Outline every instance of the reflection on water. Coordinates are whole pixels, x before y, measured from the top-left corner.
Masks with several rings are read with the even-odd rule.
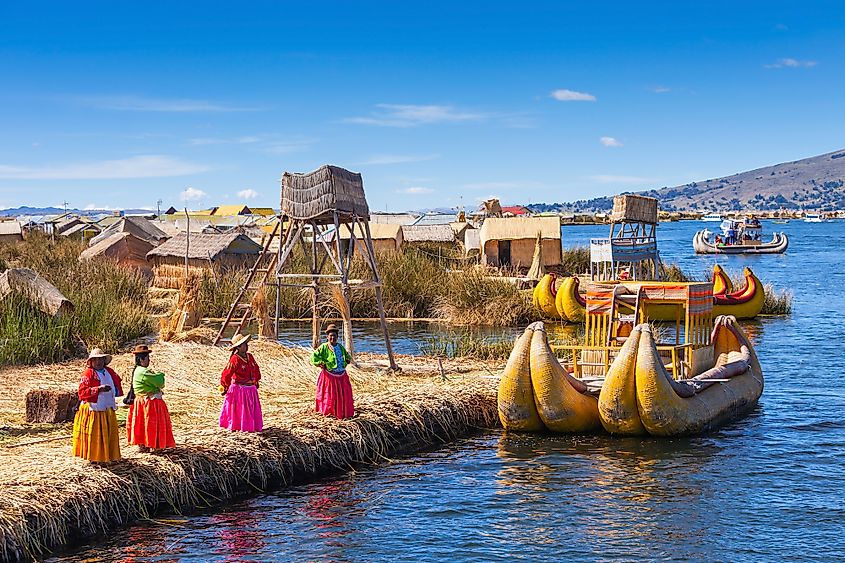
[[[837,248],[845,248],[845,222],[816,225],[785,224],[792,243],[786,255],[770,257],[728,257],[720,261],[734,271],[749,263],[761,278],[795,290],[794,314],[788,318],[763,318],[743,325],[754,338],[767,383],[761,402],[750,415],[709,435],[684,439],[614,438],[607,436],[506,435],[494,431],[451,444],[442,449],[329,480],[293,488],[228,506],[219,514],[199,514],[176,522],[146,523],[119,532],[99,544],[67,555],[63,560],[202,561],[255,560],[335,561],[536,560],[646,560],[663,559],[715,561],[807,560],[828,561],[845,552],[845,472],[845,394],[836,358],[842,358],[840,313],[845,309],[845,296],[837,290],[845,281]],[[694,271],[708,270],[715,258],[692,256],[689,241],[697,224],[676,223],[660,227],[661,256]],[[564,230],[564,241],[604,234],[605,228],[582,227]],[[407,328],[408,342],[426,332],[417,325]]]

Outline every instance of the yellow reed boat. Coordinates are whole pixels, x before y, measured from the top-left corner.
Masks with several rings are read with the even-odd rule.
[[[501,423],[506,430],[535,431],[546,429],[556,432],[577,433],[601,429],[596,397],[588,392],[588,385],[574,377],[561,366],[549,345],[543,322],[537,322],[530,325],[518,339],[510,356],[500,383],[498,393],[498,410]]]
[[[542,323],[533,323],[517,341],[499,387],[499,415],[506,430],[547,430],[572,433],[587,432],[600,426],[612,434],[672,436],[704,432],[754,407],[763,389],[762,370],[751,345],[733,316],[718,316],[714,324],[712,284],[692,282],[592,282],[587,291],[585,314],[585,340],[582,345],[549,345]],[[662,315],[671,310],[674,323],[661,323],[656,329],[650,325],[653,310]],[[560,361],[552,351],[565,356]]]

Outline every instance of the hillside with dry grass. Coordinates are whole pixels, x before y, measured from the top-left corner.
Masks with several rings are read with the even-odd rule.
[[[682,185],[649,190],[638,194],[659,198],[660,208],[665,211],[716,211],[721,212],[751,210],[808,210],[831,211],[845,209],[845,149],[829,153],[743,172],[728,176],[697,181]],[[561,204],[533,204],[528,206],[535,211],[606,212],[612,208],[612,196]]]

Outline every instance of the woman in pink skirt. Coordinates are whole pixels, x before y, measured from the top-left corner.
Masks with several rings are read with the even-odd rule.
[[[258,393],[258,388],[261,377],[259,368],[252,354],[248,353],[248,342],[251,336],[238,334],[233,337],[230,349],[232,353],[228,363],[221,375],[219,390],[225,397],[219,421],[220,426],[231,431],[260,432],[263,428],[263,418]]]
[[[354,404],[351,384],[345,368],[351,360],[349,352],[338,341],[338,328],[333,324],[329,324],[325,331],[327,342],[323,344],[312,353],[311,364],[321,368],[316,387],[316,411],[322,414],[333,416],[339,419],[354,417]]]

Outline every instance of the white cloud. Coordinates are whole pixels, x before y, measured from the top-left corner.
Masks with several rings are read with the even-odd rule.
[[[89,203],[82,209],[87,211],[94,210],[116,210],[119,208],[105,205],[100,205],[92,203]]]
[[[649,89],[654,93],[667,93],[671,91],[671,88],[664,86],[659,85],[651,88]]]
[[[209,170],[208,166],[184,161],[180,159],[164,155],[142,155],[123,159],[61,165],[57,166],[27,167],[0,164],[0,179],[36,179],[69,180],[124,179],[181,176],[196,174]]]
[[[257,136],[241,136],[243,137],[229,138],[194,138],[188,140],[188,144],[194,146],[201,146],[223,144],[252,144],[261,141],[261,138]]]
[[[550,96],[559,101],[589,101],[593,102],[597,99],[594,95],[587,93],[564,89],[559,89],[551,92]]]
[[[774,69],[781,68],[810,68],[818,65],[817,61],[805,60],[800,60],[792,58],[783,58],[774,63],[764,65],[764,68]]]
[[[600,137],[600,142],[603,146],[608,147],[621,147],[624,145],[615,138],[607,136]]]
[[[607,184],[609,183],[618,184],[651,184],[659,182],[659,179],[645,177],[618,175],[594,175],[587,178],[590,180],[597,183]]]
[[[450,105],[412,105],[390,104],[376,104],[378,109],[369,116],[344,118],[342,121],[346,123],[403,128],[439,123],[482,121],[490,117],[489,115],[459,110]]]
[[[242,199],[253,199],[257,198],[259,194],[256,190],[252,189],[245,189],[237,192],[237,196]]]
[[[207,196],[207,193],[199,189],[193,187],[189,187],[182,191],[179,196],[181,201],[196,201],[201,199]]]
[[[231,106],[206,100],[179,98],[165,99],[149,98],[137,96],[93,96],[77,98],[77,102],[99,109],[123,111],[168,112],[184,113],[189,112],[205,112],[212,113],[258,111],[262,108]]]
[[[436,154],[424,155],[402,155],[378,154],[372,156],[366,160],[358,163],[360,165],[383,165],[405,163],[418,162],[432,160],[437,158],[441,155]]]
[[[410,187],[404,189],[398,190],[397,193],[400,193],[412,195],[418,195],[429,194],[434,192],[434,190],[429,188],[423,187]]]

